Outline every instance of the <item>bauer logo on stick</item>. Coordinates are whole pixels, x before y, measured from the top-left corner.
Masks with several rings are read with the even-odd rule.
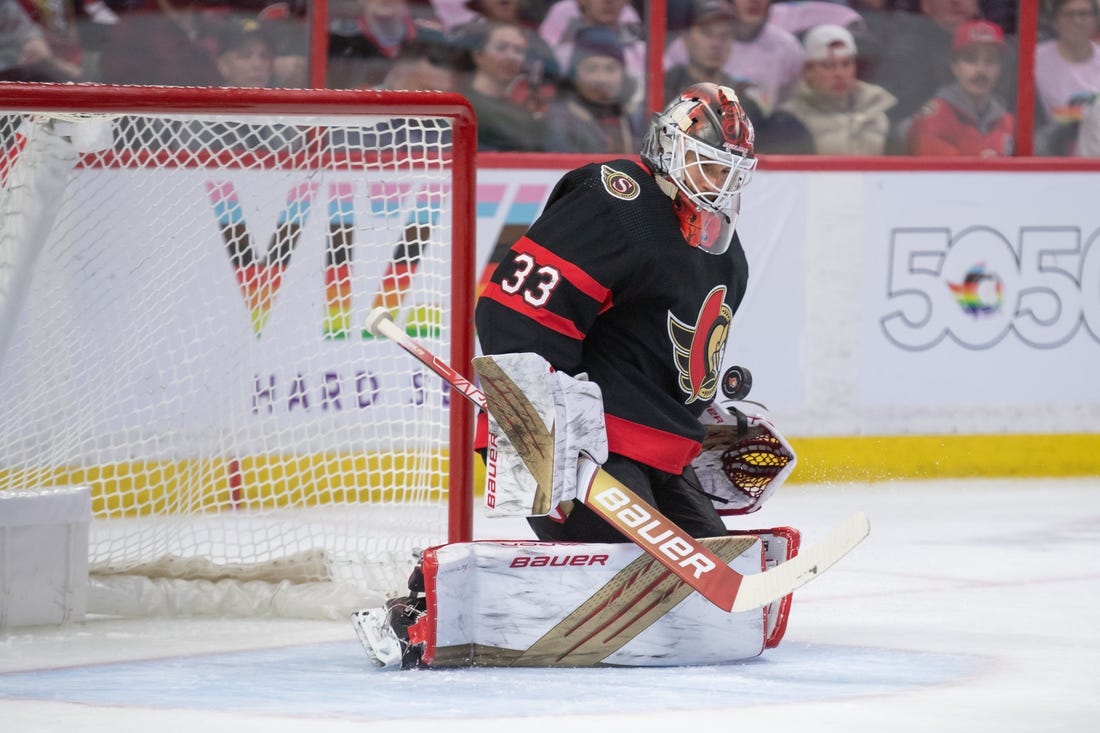
[[[660,554],[682,568],[689,569],[697,579],[719,567],[713,558],[697,550],[697,543],[685,539],[678,527],[651,512],[639,502],[633,500],[617,487],[612,485],[601,489],[594,489],[590,499],[602,509],[616,517],[621,528],[632,530],[643,546],[648,545],[655,548]]]

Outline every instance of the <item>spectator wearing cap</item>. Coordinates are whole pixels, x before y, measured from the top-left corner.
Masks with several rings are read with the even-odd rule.
[[[301,149],[305,144],[306,128],[283,124],[264,124],[242,120],[229,120],[201,123],[180,120],[166,122],[160,131],[158,144],[171,148],[184,148],[196,150],[228,150],[258,154]],[[218,50],[214,60],[221,75],[220,86],[236,88],[263,88],[274,86],[277,43],[268,26],[255,18],[235,18],[227,21],[218,36]]]
[[[743,97],[745,89],[738,89],[735,79],[725,71],[724,67],[730,57],[734,40],[734,19],[733,10],[728,0],[698,0],[692,7],[690,23],[680,36],[687,55],[683,63],[665,66],[664,87],[664,101],[669,102],[684,89],[693,84],[703,82],[711,82],[734,89]]]
[[[896,125],[910,118],[945,85],[955,81],[952,70],[953,54],[953,34],[960,25],[981,18],[981,0],[919,0],[919,13],[894,10],[873,27],[880,54],[865,80],[885,87],[898,98],[898,104],[888,112],[892,123]],[[1015,103],[1015,47],[1005,47],[1002,64],[1004,68],[998,90],[1007,104]]]
[[[219,48],[216,63],[222,78],[222,86],[239,87],[268,87],[272,85],[274,72],[275,44],[258,20],[249,19],[243,21],[229,23],[219,37]]]
[[[859,80],[856,75],[857,48],[852,34],[842,26],[825,24],[809,30],[804,39],[803,77],[794,96],[780,105],[780,109],[797,117],[813,136],[815,153],[831,155],[880,155],[885,152],[889,125],[887,110],[896,104],[896,98],[882,87]]]
[[[274,60],[272,85],[287,88],[303,88],[309,86],[309,25],[310,3],[306,0],[246,0],[253,3],[259,2],[263,7],[256,13],[255,19],[260,21],[273,44]]]
[[[735,80],[734,89],[746,91],[740,97],[752,96],[769,115],[777,104],[791,95],[801,76],[802,64],[802,49],[797,37],[770,21],[771,0],[726,0],[732,9],[734,25],[734,39],[730,55],[724,66],[725,72]],[[663,65],[668,68],[687,63],[687,54],[684,39],[678,37],[667,47]]]
[[[1040,114],[1036,137],[1036,152],[1042,154],[1070,154],[1084,110],[1100,92],[1100,46],[1095,39],[1100,25],[1097,0],[1054,0],[1051,4],[1051,25],[1055,37],[1038,44],[1035,51],[1035,82]]]
[[[741,105],[754,125],[756,149],[758,153],[797,154],[810,154],[814,152],[813,141],[808,130],[794,117],[788,113],[777,110],[767,115],[753,96],[750,86],[744,78],[736,79],[724,70],[732,52],[735,37],[733,8],[727,0],[696,0],[691,9],[687,26],[680,37],[687,54],[685,63],[665,68],[665,102],[669,101],[682,90],[695,83],[711,82],[737,90]]]
[[[956,80],[940,90],[913,119],[907,131],[908,151],[916,155],[937,155],[996,157],[1012,155],[1014,118],[996,92],[996,86],[1002,70],[1005,41],[1000,27],[987,21],[972,21],[958,26],[953,36],[951,69]]]
[[[575,37],[573,54],[565,83],[547,112],[547,150],[554,152],[603,153],[635,155],[640,142],[641,118],[628,107],[634,91],[633,82],[625,71],[623,50],[612,28],[593,26],[581,30]]]

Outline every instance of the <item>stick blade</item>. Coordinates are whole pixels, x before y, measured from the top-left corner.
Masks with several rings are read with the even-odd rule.
[[[762,573],[745,576],[733,605],[733,612],[740,612],[763,607],[787,595],[818,577],[858,545],[870,534],[870,523],[864,512],[858,512],[833,530],[827,537],[790,560]]]

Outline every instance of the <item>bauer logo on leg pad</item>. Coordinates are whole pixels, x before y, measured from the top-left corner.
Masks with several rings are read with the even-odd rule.
[[[509,568],[516,568],[562,567],[566,566],[573,567],[602,566],[608,565],[609,555],[605,554],[578,554],[576,555],[566,555],[517,556],[511,561]]]

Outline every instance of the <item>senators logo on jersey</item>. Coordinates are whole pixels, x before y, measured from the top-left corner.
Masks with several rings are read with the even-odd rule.
[[[617,198],[630,201],[637,198],[640,192],[640,188],[637,182],[624,172],[616,170],[604,164],[601,168],[601,178],[603,186],[608,193]]]
[[[708,295],[700,310],[694,325],[682,322],[669,312],[668,317],[668,332],[672,343],[675,363],[679,373],[679,386],[687,396],[686,405],[698,400],[711,401],[715,396],[719,381],[719,373],[733,315],[732,310],[725,302],[726,286],[716,286]]]

